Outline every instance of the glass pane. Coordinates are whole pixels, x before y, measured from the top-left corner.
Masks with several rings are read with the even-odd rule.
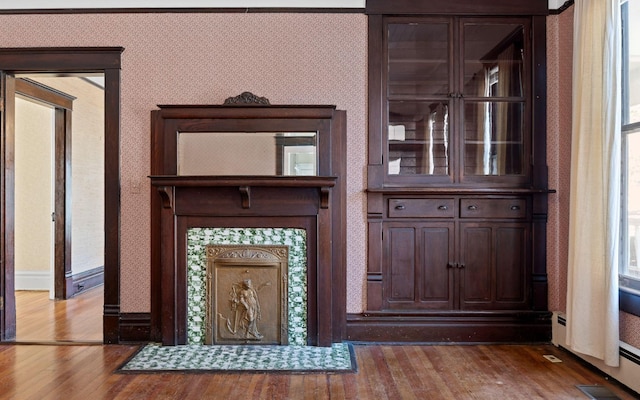
[[[467,102],[465,106],[464,131],[464,171],[465,175],[518,175],[523,173],[524,150],[525,152],[523,129],[524,104],[519,102]]]
[[[627,190],[627,216],[626,214],[628,236],[626,252],[628,256],[626,264],[626,272],[623,265],[623,273],[638,279],[640,279],[640,269],[638,261],[640,254],[640,132],[627,135],[627,174],[626,178]]]
[[[317,175],[316,132],[290,132],[284,133],[262,132],[180,132],[178,136],[178,174],[183,176],[190,175],[270,175],[279,176],[302,175]]]
[[[445,23],[416,24],[389,24],[388,31],[388,95],[446,95],[450,92],[449,85],[449,55],[448,47],[449,25]]]
[[[523,83],[524,30],[522,25],[510,24],[464,24],[464,52],[465,56],[464,73],[464,94],[468,97],[523,97]]]
[[[436,102],[426,102],[398,101],[400,102],[389,102],[388,152],[389,160],[388,175],[413,175],[417,174],[436,175],[448,175],[449,171],[449,108],[448,103]]]
[[[632,0],[626,3],[628,14],[626,27],[628,36],[624,36],[624,46],[628,52],[623,58],[626,65],[623,68],[629,73],[625,78],[626,82],[623,83],[623,90],[628,88],[628,93],[625,93],[625,103],[626,113],[623,113],[624,119],[623,124],[637,123],[640,122],[640,27],[636,21],[640,21],[640,0]]]

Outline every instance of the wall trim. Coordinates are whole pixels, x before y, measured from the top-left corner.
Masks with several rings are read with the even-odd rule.
[[[626,387],[630,390],[640,394],[640,382],[637,377],[640,376],[640,349],[634,347],[623,342],[620,342],[620,367],[616,368],[605,365],[603,361],[580,353],[574,352],[566,343],[566,316],[561,313],[555,312],[552,321],[553,336],[552,343],[556,346],[562,348],[579,358]]]
[[[50,271],[25,271],[15,270],[15,290],[27,290],[50,291],[51,287],[52,287],[51,282],[52,277]]]
[[[65,277],[66,283],[65,287],[66,289],[66,298],[70,298],[83,292],[101,285],[104,283],[104,266],[100,266],[95,268],[79,273],[68,276]]]
[[[619,292],[619,300],[620,304],[619,307],[621,311],[640,317],[640,293],[634,290],[620,287]]]
[[[569,8],[574,4],[574,0],[567,0],[563,5],[556,9],[550,9],[549,12],[550,15],[558,15],[565,11]]]
[[[413,313],[369,312],[362,314],[347,314],[347,340],[355,342],[416,343],[549,343],[551,339],[551,312],[532,311],[490,312],[449,312]]]
[[[344,14],[364,14],[365,8],[315,8],[293,7],[270,8],[264,7],[253,7],[251,8],[75,8],[71,9],[67,8],[43,9],[4,9],[0,10],[0,15],[7,14],[15,15],[32,14],[42,15],[57,14],[137,14],[144,13],[148,14],[161,13],[165,14],[170,13],[240,13],[244,14],[251,13],[321,13]]]
[[[151,341],[151,313],[121,313],[119,317],[119,326],[120,330],[118,343],[143,343]]]

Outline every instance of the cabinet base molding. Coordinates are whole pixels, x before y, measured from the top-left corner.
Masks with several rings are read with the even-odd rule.
[[[531,311],[505,312],[493,312],[483,311],[479,312],[396,313],[388,312],[368,312],[360,314],[347,314],[347,340],[357,342],[437,343],[512,343],[551,342],[551,312]]]

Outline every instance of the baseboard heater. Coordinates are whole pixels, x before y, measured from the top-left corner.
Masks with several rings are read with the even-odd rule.
[[[566,318],[564,315],[556,314],[553,319],[553,344],[570,352],[620,383],[626,386],[637,393],[640,393],[640,383],[637,378],[640,374],[640,350],[623,342],[620,343],[619,353],[621,358],[620,363],[620,367],[616,368],[607,366],[600,360],[572,351],[566,343]]]

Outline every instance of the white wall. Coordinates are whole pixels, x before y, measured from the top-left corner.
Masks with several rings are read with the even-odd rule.
[[[53,126],[53,109],[21,98],[16,98],[16,107],[15,116],[16,122],[15,165],[15,269],[17,290],[49,290],[49,282],[52,259],[52,225],[51,221],[52,201],[52,148]]]
[[[71,174],[71,219],[72,229],[71,264],[72,274],[78,274],[104,265],[104,143],[104,90],[78,77],[41,77],[33,76],[32,79],[75,97],[72,114]]]
[[[17,97],[16,102],[16,217],[15,240],[16,290],[49,290],[52,277],[51,273],[53,240],[51,219],[52,205],[52,167],[53,109]],[[41,77],[34,75],[32,79],[76,97],[72,114],[72,178],[71,197],[72,242],[71,251],[72,274],[78,274],[104,265],[104,96],[103,90],[88,82],[76,77]]]

